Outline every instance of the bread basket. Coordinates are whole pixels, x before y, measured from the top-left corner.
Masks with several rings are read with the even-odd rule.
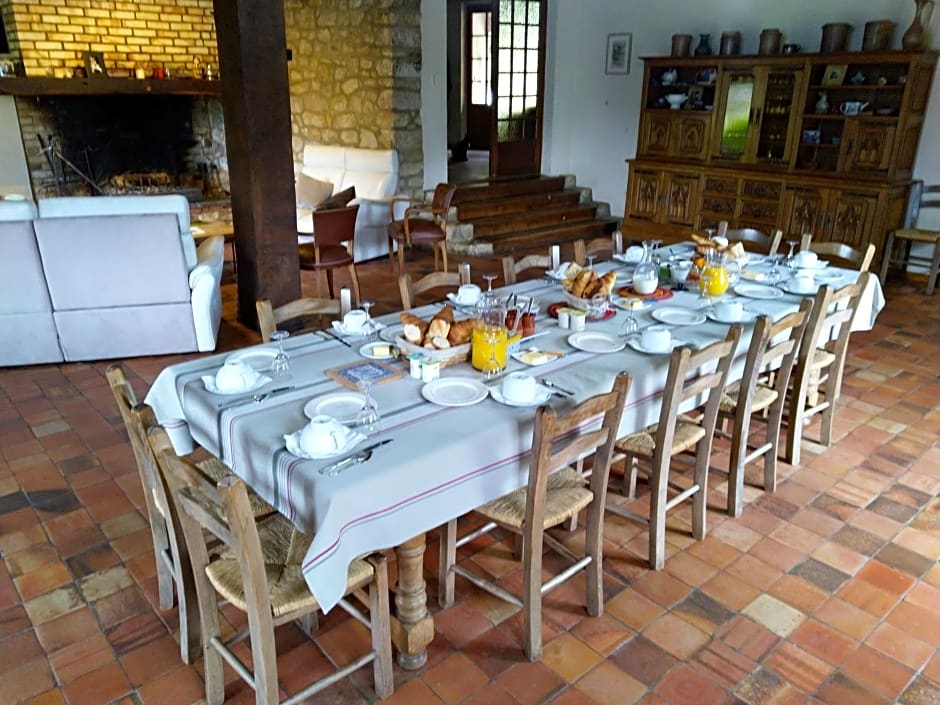
[[[563,290],[564,297],[568,305],[572,308],[585,311],[586,315],[589,320],[596,320],[601,319],[606,315],[610,308],[610,296],[597,296],[590,299],[586,299],[574,296],[567,290]]]
[[[396,340],[396,344],[404,358],[408,359],[414,354],[419,353],[423,355],[424,359],[440,363],[444,367],[468,361],[471,350],[471,343],[469,342],[447,348],[429,348],[414,344],[399,336]]]

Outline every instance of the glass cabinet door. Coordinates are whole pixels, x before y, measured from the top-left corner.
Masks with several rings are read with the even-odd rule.
[[[717,156],[728,159],[745,159],[748,149],[748,134],[753,115],[752,105],[757,82],[756,74],[749,72],[732,72],[727,75],[720,122],[720,137]]]
[[[791,112],[798,87],[799,71],[772,71],[767,74],[763,101],[754,116],[754,120],[757,124],[757,140],[755,157],[757,161],[775,164],[786,164],[791,156],[790,132],[789,128]],[[794,108],[799,113],[799,105]]]

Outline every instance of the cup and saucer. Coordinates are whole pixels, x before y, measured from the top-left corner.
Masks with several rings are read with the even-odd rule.
[[[547,402],[552,397],[552,391],[547,387],[538,383],[533,376],[520,372],[513,372],[504,376],[501,383],[490,388],[490,396],[499,403],[511,406],[522,407],[538,406]]]
[[[446,294],[447,299],[459,307],[468,308],[474,307],[478,302],[482,294],[482,290],[478,285],[470,283],[461,285],[456,292],[450,292]]]
[[[333,320],[332,325],[333,329],[342,336],[357,337],[361,336],[372,331],[377,331],[385,326],[373,320],[371,322],[371,331],[368,325],[370,321],[369,315],[366,311],[359,309],[354,309],[346,313],[341,321]]]
[[[653,325],[647,327],[639,334],[628,339],[628,345],[634,350],[647,354],[669,354],[676,348],[686,344],[686,342],[673,336],[668,326],[662,325]]]
[[[800,272],[778,286],[788,293],[803,296],[810,296],[815,294],[819,287],[812,272]]]
[[[232,395],[251,392],[256,390],[272,381],[271,377],[262,374],[241,359],[228,359],[219,369],[215,375],[203,375],[202,380],[206,389],[211,393],[222,395]]]
[[[364,440],[365,436],[349,428],[336,419],[327,415],[315,415],[309,421],[306,426],[290,434],[284,435],[286,449],[293,455],[307,459],[325,459],[335,457],[347,452]]]
[[[744,307],[742,303],[738,301],[727,301],[725,302],[719,302],[713,305],[706,310],[706,314],[709,319],[715,322],[726,324],[743,323],[751,323],[757,318],[757,313]]]

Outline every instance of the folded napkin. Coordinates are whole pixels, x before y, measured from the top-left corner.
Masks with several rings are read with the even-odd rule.
[[[367,438],[365,436],[355,431],[350,430],[347,436],[345,444],[340,448],[327,454],[310,454],[303,450],[300,445],[300,439],[303,428],[290,434],[284,435],[286,449],[293,455],[306,459],[327,459],[336,457],[348,452]]]
[[[644,250],[641,246],[629,246],[623,254],[615,254],[614,259],[624,263],[638,263],[643,260]]]
[[[571,262],[566,261],[559,264],[558,268],[553,270],[547,270],[546,273],[547,276],[553,279],[559,280],[564,279],[568,268],[570,266]]]
[[[364,331],[362,328],[356,331],[348,331],[344,326],[343,322],[339,320],[333,320],[332,325],[333,329],[342,336],[350,336],[355,337],[364,335]],[[374,327],[373,330],[378,331],[387,327],[386,325],[373,319],[372,323]]]
[[[231,391],[222,391],[217,388],[214,375],[203,375],[202,380],[207,391],[214,394],[225,395],[232,395],[245,393],[253,391],[271,382],[273,378],[263,375],[259,375],[256,383],[245,388]]]

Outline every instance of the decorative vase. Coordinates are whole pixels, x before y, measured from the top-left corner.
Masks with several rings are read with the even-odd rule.
[[[815,112],[818,114],[825,114],[829,112],[830,105],[828,100],[828,96],[826,92],[821,92],[815,104]]]
[[[758,53],[760,55],[772,55],[780,53],[780,49],[782,40],[782,32],[778,29],[774,28],[772,29],[764,29],[760,35]]]
[[[851,24],[845,23],[827,23],[822,26],[822,36],[820,49],[820,53],[834,53],[843,52],[846,50],[849,34],[852,28]]]
[[[710,34],[706,33],[701,33],[699,42],[694,51],[694,55],[699,56],[707,56],[712,55],[713,51],[710,45]]]
[[[727,31],[722,33],[721,38],[719,52],[720,55],[736,55],[740,53],[740,43],[741,35],[739,31]]]
[[[905,32],[902,38],[902,48],[910,50],[923,49],[925,41],[925,33],[924,29],[928,23],[932,12],[933,0],[915,0],[915,15],[911,25]]]
[[[889,20],[878,20],[866,22],[862,43],[862,51],[882,51],[890,49],[892,43],[895,23]]]
[[[674,34],[672,37],[672,46],[671,55],[675,57],[684,57],[689,55],[691,45],[692,35],[688,34]]]

